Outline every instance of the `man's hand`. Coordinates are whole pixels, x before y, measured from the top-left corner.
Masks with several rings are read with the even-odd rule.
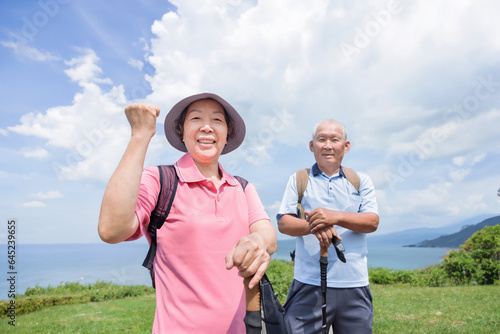
[[[341,212],[327,209],[323,208],[317,208],[309,212],[305,212],[306,216],[306,220],[307,220],[309,224],[309,228],[310,232],[314,234],[319,231],[333,226],[338,224],[338,220],[339,222],[341,216]]]
[[[245,278],[253,276],[252,280],[250,281],[249,288],[251,289],[259,283],[270,263],[271,257],[267,252],[265,248],[264,241],[259,233],[253,233],[249,235],[242,237],[226,256],[226,267],[228,270],[235,267],[239,270],[239,275]]]
[[[156,119],[159,115],[160,111],[159,107],[153,104],[147,103],[135,103],[130,105],[125,108],[125,113],[132,130],[132,136],[139,135],[145,136],[149,138],[153,137],[156,131]]]
[[[340,212],[338,211],[329,210],[324,208],[317,208],[313,210],[305,212],[306,215],[306,219],[309,224],[309,230],[311,233],[315,233],[323,229],[336,225],[340,217]]]
[[[316,231],[318,232],[313,233],[317,238],[321,246],[328,248],[331,244],[332,242],[333,236],[336,236],[339,240],[343,240],[342,239],[335,229],[334,227],[329,227],[324,229],[323,229]]]
[[[338,213],[337,211],[329,210],[322,208],[317,208],[313,210],[305,212],[307,222],[309,223],[309,229],[310,233],[315,235],[318,239],[321,246],[325,247],[329,247],[332,241],[333,236],[336,236],[339,240],[343,240],[342,239],[333,226],[336,225]]]

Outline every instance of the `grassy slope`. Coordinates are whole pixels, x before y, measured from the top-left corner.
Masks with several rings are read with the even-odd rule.
[[[374,333],[491,333],[499,333],[500,321],[500,286],[471,286],[449,287],[412,287],[401,285],[372,285],[372,290],[374,297]]]

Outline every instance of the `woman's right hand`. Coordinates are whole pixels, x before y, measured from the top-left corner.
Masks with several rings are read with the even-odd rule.
[[[159,115],[160,111],[159,107],[153,104],[149,103],[134,103],[125,107],[125,113],[132,130],[132,136],[141,135],[151,138],[153,137],[156,131],[156,119]]]

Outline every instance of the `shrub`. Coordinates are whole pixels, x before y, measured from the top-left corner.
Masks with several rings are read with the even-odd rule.
[[[423,269],[419,269],[415,271],[414,280],[412,285],[419,286],[439,287],[444,286],[452,285],[450,281],[445,272],[442,264],[436,264]]]
[[[393,270],[392,270],[388,268],[384,268],[378,267],[379,268],[374,268],[369,271],[370,282],[374,284],[382,284],[386,285],[389,284],[393,284],[395,280],[394,279]]]
[[[294,273],[294,263],[292,262],[281,260],[272,260],[268,269],[266,273],[273,287],[273,289],[281,303],[283,305],[286,300],[288,293],[289,288],[292,282]]]
[[[499,279],[500,271],[500,225],[488,226],[475,233],[461,246],[459,250],[453,250],[448,253],[444,261],[444,269],[447,275],[457,284],[465,284],[476,283],[481,285],[488,284],[493,284]]]

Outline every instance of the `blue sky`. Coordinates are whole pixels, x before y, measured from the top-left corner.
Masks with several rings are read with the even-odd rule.
[[[273,223],[289,175],[314,163],[308,144],[314,124],[329,117],[344,122],[352,148],[343,161],[346,166],[369,174],[376,185],[380,217],[379,234],[416,227],[441,227],[476,216],[499,213],[500,153],[498,130],[500,114],[500,37],[495,31],[500,4],[494,1],[429,2],[421,1],[350,1],[346,2],[282,0],[156,1],[116,1],[43,0],[0,3],[0,94],[2,119],[0,125],[0,200],[2,220],[18,219],[17,240],[22,243],[99,242],[96,229],[101,198],[108,180],[126,146],[130,132],[122,109],[132,101],[148,101],[161,106],[158,130],[148,152],[146,165],[170,164],[182,155],[170,147],[163,134],[163,119],[170,107],[185,95],[206,91],[217,93],[233,103],[247,123],[247,138],[240,148],[220,160],[228,172],[244,176],[256,186]],[[6,224],[0,235],[5,240]]]

